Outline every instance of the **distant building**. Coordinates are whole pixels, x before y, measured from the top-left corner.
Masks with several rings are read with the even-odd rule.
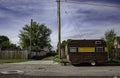
[[[34,59],[38,59],[44,56],[45,56],[50,52],[48,47],[46,47],[42,49],[41,52],[30,52],[28,55],[28,56],[31,60],[32,57]]]
[[[114,42],[115,54],[114,53],[115,57],[120,58],[120,36],[119,36],[115,38]]]
[[[114,46],[116,47],[113,47],[118,49],[119,48],[120,50],[120,36],[118,37],[116,37],[114,41]]]

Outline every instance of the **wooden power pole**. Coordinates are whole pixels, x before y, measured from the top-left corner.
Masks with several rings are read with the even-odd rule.
[[[61,60],[61,22],[60,9],[60,0],[57,0],[57,8],[58,20],[58,51],[59,57]]]
[[[32,35],[32,31],[33,19],[31,19],[30,30],[30,53],[32,49],[32,39],[31,41]]]

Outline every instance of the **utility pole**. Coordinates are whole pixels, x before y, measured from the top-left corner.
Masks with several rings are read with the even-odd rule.
[[[30,51],[31,53],[32,43],[32,39],[31,41],[32,35],[32,31],[33,19],[31,19],[30,30]]]
[[[61,22],[60,9],[60,0],[57,0],[57,8],[58,20],[58,51],[59,57],[61,60]]]
[[[1,47],[2,49],[1,43],[0,45],[0,53],[1,51]],[[0,39],[0,43],[2,41],[2,39]]]

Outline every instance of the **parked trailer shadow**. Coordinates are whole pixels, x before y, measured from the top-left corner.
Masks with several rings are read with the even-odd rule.
[[[97,67],[102,66],[120,66],[120,62],[119,64],[117,63],[110,63],[98,64],[94,66],[93,66],[89,63],[83,63],[79,64],[75,64],[72,66],[78,67],[82,67],[80,66],[86,67],[90,66],[91,67],[96,67],[99,66]]]
[[[12,75],[1,75],[0,73],[0,78],[120,78],[120,76],[115,77],[117,76],[37,76],[23,75],[14,74]]]

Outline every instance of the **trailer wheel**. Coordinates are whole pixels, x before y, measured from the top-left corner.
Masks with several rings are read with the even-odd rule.
[[[94,66],[96,65],[96,62],[95,61],[91,61],[91,65]]]

